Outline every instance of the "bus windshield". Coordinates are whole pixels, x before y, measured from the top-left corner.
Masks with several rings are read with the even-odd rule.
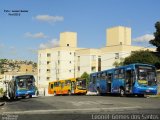
[[[29,76],[28,74],[28,76],[26,75],[24,76],[20,76],[16,77],[16,80],[18,89],[32,89],[32,88],[34,85],[35,80],[33,76]]]
[[[156,75],[155,68],[150,66],[137,66],[137,72],[138,76],[136,77],[138,77],[138,81],[139,85],[152,86],[156,85]]]
[[[17,85],[18,89],[25,89],[26,87],[26,80],[24,79],[17,78]]]
[[[78,89],[85,90],[86,88],[86,79],[77,79],[76,81],[76,85]]]

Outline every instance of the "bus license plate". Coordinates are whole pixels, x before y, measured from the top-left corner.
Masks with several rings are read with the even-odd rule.
[[[150,92],[150,90],[146,90],[146,92]]]

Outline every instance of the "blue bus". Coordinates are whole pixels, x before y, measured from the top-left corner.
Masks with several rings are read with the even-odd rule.
[[[155,66],[149,65],[150,64],[145,64],[135,63],[137,64],[132,64],[115,68],[98,72],[90,74],[90,81],[89,90],[93,92],[98,92],[98,94],[115,93],[121,94],[119,95],[122,96],[129,94],[141,96],[145,96],[143,95],[148,94],[154,95],[157,94],[157,88],[158,90],[156,76],[156,71]]]
[[[16,76],[12,78],[13,79],[9,81],[8,86],[8,95],[10,99],[17,99],[19,97],[26,98],[24,97],[29,96],[31,99],[32,95],[35,95],[36,88],[35,85],[35,79],[33,75],[18,75],[20,76]]]

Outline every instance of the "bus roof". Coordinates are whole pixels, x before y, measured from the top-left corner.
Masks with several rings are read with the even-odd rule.
[[[135,64],[132,64],[121,66],[114,68],[108,69],[101,71],[93,73],[90,74],[92,75],[97,74],[102,72],[106,72],[107,71],[108,72],[110,72],[108,71],[113,72],[114,69],[123,68],[137,65],[141,65],[154,67],[156,66],[149,64],[137,63],[133,63]]]

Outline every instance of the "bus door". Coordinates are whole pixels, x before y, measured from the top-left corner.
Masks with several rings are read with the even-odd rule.
[[[107,78],[107,93],[111,93],[111,85],[112,81],[113,73],[108,73],[107,76],[106,80]]]
[[[64,92],[64,81],[62,81],[61,84],[61,94],[64,94],[65,90]]]
[[[133,70],[131,69],[127,70],[125,72],[125,84],[126,82],[125,87],[125,92],[128,93],[132,93],[133,77]]]
[[[75,92],[75,87],[76,89],[75,82],[76,81],[71,81],[71,93],[74,94]]]

